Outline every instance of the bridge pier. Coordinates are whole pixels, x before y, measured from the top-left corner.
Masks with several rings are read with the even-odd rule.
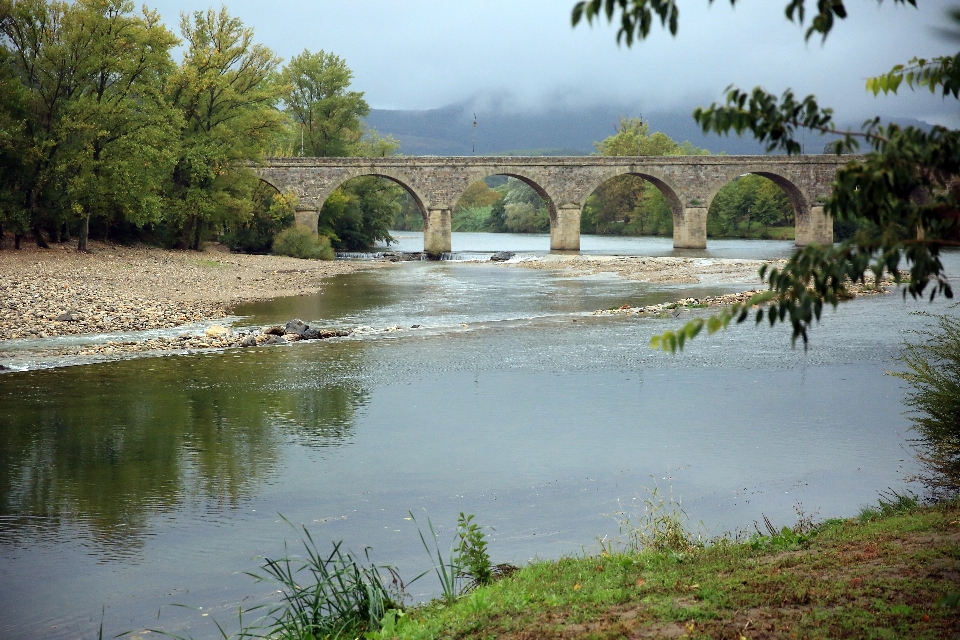
[[[826,213],[822,205],[810,206],[806,216],[797,216],[797,220],[795,236],[795,247],[802,247],[814,243],[826,246],[833,245],[833,218]]]
[[[430,258],[439,258],[442,253],[448,253],[452,251],[451,231],[452,219],[452,212],[450,208],[438,208],[436,209],[428,209],[424,222],[424,251]]]
[[[295,208],[295,224],[299,225],[303,225],[309,228],[315,236],[318,234],[318,227],[319,211],[317,207],[305,204],[297,204]]]
[[[705,249],[707,237],[707,207],[684,207],[682,215],[674,215],[673,238],[673,248],[678,249],[682,248],[689,249]]]
[[[580,251],[580,238],[581,206],[574,204],[566,204],[556,209],[556,215],[550,227],[550,251]]]

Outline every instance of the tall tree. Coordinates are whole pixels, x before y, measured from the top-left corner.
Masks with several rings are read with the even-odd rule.
[[[761,272],[770,290],[707,320],[688,323],[680,332],[667,332],[653,341],[671,351],[682,347],[685,341],[697,335],[706,326],[711,333],[728,325],[731,320],[744,321],[755,303],[768,303],[754,314],[757,322],[768,319],[771,324],[790,320],[794,339],[808,340],[808,329],[819,319],[824,303],[836,306],[844,294],[847,281],[863,281],[868,271],[879,279],[886,270],[906,285],[905,294],[953,297],[939,255],[942,247],[960,244],[960,131],[937,125],[926,131],[913,126],[883,125],[877,117],[860,130],[840,131],[835,126],[832,109],[821,107],[812,94],[800,99],[789,89],[778,98],[759,87],[751,91],[729,88],[725,104],[696,109],[693,116],[705,132],[752,134],[769,149],[794,154],[801,152],[798,129],[840,136],[832,148],[837,154],[858,150],[862,141],[871,150],[861,159],[854,159],[838,172],[825,210],[841,222],[869,222],[850,238],[834,246],[811,245],[797,250],[784,267]],[[674,34],[678,31],[679,13],[677,0],[582,0],[573,7],[572,24],[605,18],[621,22],[616,39],[627,44],[646,38],[657,19]],[[948,53],[932,59],[913,59],[867,81],[868,91],[894,93],[903,85],[960,100],[960,53]],[[843,0],[818,0],[805,38],[821,35],[825,40],[838,19],[848,17]],[[786,18],[805,24],[807,0],[788,0]],[[960,10],[951,11],[956,42]],[[916,5],[916,0],[894,0],[894,4]],[[903,267],[910,271],[907,279],[900,274]]]
[[[334,157],[351,155],[351,147],[357,143],[363,134],[361,119],[369,114],[369,106],[363,98],[363,92],[348,91],[352,78],[352,73],[343,59],[332,53],[321,51],[314,53],[306,51],[293,57],[281,73],[284,85],[283,98],[286,110],[296,124],[294,149],[301,149],[299,142],[303,140],[302,151],[304,155],[319,157]]]
[[[181,16],[181,31],[187,46],[183,61],[169,83],[170,100],[182,117],[181,146],[169,185],[166,217],[177,237],[178,245],[198,249],[208,232],[217,225],[247,219],[252,213],[252,196],[257,180],[249,167],[285,131],[283,115],[276,108],[282,92],[276,73],[280,61],[269,48],[253,42],[253,31],[223,8],[218,12],[211,10]]]
[[[133,3],[125,0],[80,0],[71,4],[40,0],[4,1],[0,6],[0,32],[12,72],[23,88],[18,104],[22,114],[17,127],[19,168],[3,181],[8,201],[15,192],[21,202],[9,205],[27,219],[39,245],[45,244],[40,227],[45,224],[58,228],[70,215],[81,218],[80,249],[85,251],[90,215],[118,216],[138,224],[155,217],[159,210],[158,190],[174,144],[173,115],[162,97],[163,84],[171,68],[169,50],[177,41],[160,23],[157,14],[145,10],[140,16],[133,13]]]

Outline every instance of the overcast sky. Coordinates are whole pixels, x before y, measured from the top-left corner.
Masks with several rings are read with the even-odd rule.
[[[227,9],[256,30],[257,39],[286,59],[304,49],[331,51],[344,58],[355,75],[354,88],[364,92],[372,108],[427,109],[465,100],[496,101],[506,108],[531,109],[610,102],[636,104],[638,112],[691,107],[721,99],[723,90],[730,82],[749,89],[758,84],[778,93],[790,86],[799,94],[815,93],[824,104],[834,106],[840,119],[861,119],[877,114],[915,118],[957,125],[957,101],[907,91],[899,97],[875,97],[864,92],[864,80],[916,55],[929,57],[958,50],[936,33],[935,26],[945,26],[949,1],[918,0],[920,10],[874,0],[846,0],[851,17],[839,24],[823,46],[818,39],[805,43],[802,30],[782,16],[786,0],[740,0],[734,9],[726,0],[682,0],[679,32],[675,39],[657,26],[649,39],[629,49],[615,45],[615,29],[607,24],[570,28],[570,0],[231,0]],[[202,0],[146,0],[176,29],[180,12],[206,9],[210,5]]]

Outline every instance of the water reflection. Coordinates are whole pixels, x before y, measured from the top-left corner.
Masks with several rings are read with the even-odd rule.
[[[368,391],[341,374],[336,382],[310,375],[308,386],[293,378],[282,362],[291,355],[283,349],[263,349],[232,355],[175,357],[157,361],[142,360],[6,375],[0,394],[0,544],[20,545],[55,538],[63,525],[76,524],[88,530],[91,540],[110,553],[126,554],[140,547],[149,531],[151,517],[193,504],[217,511],[235,509],[276,471],[284,442],[294,440],[307,446],[328,447],[350,442],[356,412],[366,401]],[[338,373],[350,368],[362,343],[338,345]]]

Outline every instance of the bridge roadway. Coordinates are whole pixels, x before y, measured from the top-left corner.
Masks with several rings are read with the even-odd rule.
[[[372,175],[390,179],[405,188],[416,202],[424,217],[424,252],[433,255],[451,251],[451,219],[454,206],[468,186],[489,176],[506,175],[524,181],[542,197],[550,213],[550,249],[554,251],[580,251],[580,214],[589,195],[604,182],[619,175],[637,175],[652,183],[664,194],[673,212],[673,242],[675,248],[705,248],[707,211],[718,190],[739,176],[750,173],[770,178],[786,192],[796,212],[796,246],[833,242],[833,221],[824,211],[823,203],[829,195],[836,171],[852,158],[832,155],[766,156],[557,157],[486,157],[270,158],[255,170],[261,179],[283,193],[292,193],[298,198],[297,221],[316,229],[320,208],[333,191],[351,178]]]

